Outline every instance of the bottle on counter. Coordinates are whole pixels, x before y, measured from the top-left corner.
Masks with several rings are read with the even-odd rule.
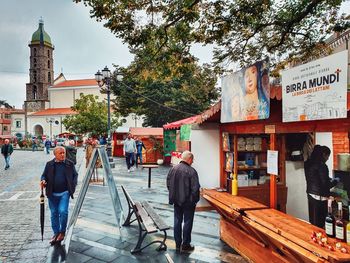
[[[334,237],[335,235],[334,231],[335,225],[335,219],[332,213],[332,201],[330,198],[328,201],[328,213],[325,219],[325,231],[328,237]],[[350,230],[350,225],[349,227],[349,232]]]
[[[349,246],[350,244],[350,205],[349,208],[349,221],[346,226],[346,241]]]
[[[342,202],[338,202],[338,214],[337,219],[335,223],[335,233],[336,239],[343,242],[344,240],[345,242],[345,227],[343,219],[342,206]]]

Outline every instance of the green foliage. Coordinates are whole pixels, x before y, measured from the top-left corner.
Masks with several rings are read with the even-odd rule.
[[[67,130],[73,133],[78,134],[88,134],[92,136],[96,136],[105,135],[107,131],[107,115],[108,109],[106,101],[98,102],[98,96],[80,94],[80,98],[75,100],[75,105],[71,107],[77,114],[73,115],[66,116],[63,121],[63,123]],[[119,125],[117,113],[114,113],[114,116],[111,117],[111,127],[115,128]]]
[[[318,43],[322,43],[330,34],[334,30],[344,30],[350,27],[349,17],[339,14],[339,7],[343,1],[339,0],[234,0],[171,0],[148,1],[130,0],[126,1],[104,0],[73,0],[77,3],[82,2],[87,6],[91,7],[90,15],[100,21],[105,21],[105,27],[109,28],[114,34],[128,44],[131,50],[147,47],[151,43],[155,44],[155,55],[164,45],[171,46],[170,34],[176,35],[178,39],[186,40],[186,47],[194,43],[215,44],[215,52],[214,61],[218,66],[225,62],[238,62],[243,66],[269,56],[271,62],[299,57],[305,57],[317,48]]]
[[[163,47],[155,57],[151,55],[157,45],[151,45],[142,49],[135,51],[135,60],[127,69],[117,69],[123,72],[124,78],[122,82],[113,81],[112,89],[117,97],[115,106],[121,114],[125,116],[131,113],[145,116],[144,122],[144,126],[160,127],[166,123],[192,116],[199,113],[208,108],[213,100],[217,99],[218,95],[218,91],[215,87],[217,78],[215,72],[207,66],[200,67],[193,56],[183,48],[181,41],[173,39],[172,47]]]

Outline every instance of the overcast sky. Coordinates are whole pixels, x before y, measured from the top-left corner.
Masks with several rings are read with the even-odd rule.
[[[33,33],[37,30],[40,17],[44,19],[44,29],[50,35],[52,42],[55,47],[54,54],[54,77],[63,72],[67,79],[93,78],[97,70],[107,65],[112,70],[112,64],[126,66],[132,61],[132,57],[125,45],[100,23],[89,17],[89,9],[82,4],[76,4],[69,0],[1,0],[0,33],[0,99],[5,100],[11,105],[21,108],[25,97],[25,90],[26,84],[29,80],[29,49],[28,45]],[[211,58],[211,51],[207,48],[199,48],[193,49],[196,56],[200,58],[200,63],[209,62]],[[346,6],[343,10],[349,12],[350,8],[350,1],[347,1]]]

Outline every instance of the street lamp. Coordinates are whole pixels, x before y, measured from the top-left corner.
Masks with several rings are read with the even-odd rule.
[[[111,128],[110,109],[110,91],[111,93],[110,87],[111,77],[111,73],[107,66],[106,65],[101,74],[100,70],[95,74],[95,78],[100,88],[104,86],[106,86],[107,98],[108,116],[107,119],[107,137],[108,135],[107,144],[107,154],[110,158],[111,156],[111,133],[110,135]]]
[[[53,118],[46,118],[46,122],[50,124],[50,141],[52,138],[52,125],[55,121],[55,119]]]
[[[141,118],[142,117],[135,115],[137,114],[133,114],[132,117],[133,120],[135,120],[135,127],[137,127],[137,120],[140,120]]]

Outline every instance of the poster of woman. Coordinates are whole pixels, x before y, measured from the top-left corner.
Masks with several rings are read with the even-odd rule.
[[[260,61],[250,66],[232,74],[227,75],[222,78],[222,99],[221,122],[223,123],[250,120],[265,119],[269,117],[270,105],[270,97],[268,60]]]

